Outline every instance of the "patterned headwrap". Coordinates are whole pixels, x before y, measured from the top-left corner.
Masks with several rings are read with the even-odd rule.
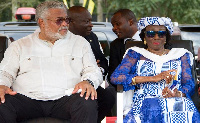
[[[166,17],[143,17],[145,18],[141,18],[138,22],[138,26],[137,24],[139,32],[142,32],[140,31],[149,25],[164,25],[169,31],[171,35],[173,32],[173,25],[170,18]]]

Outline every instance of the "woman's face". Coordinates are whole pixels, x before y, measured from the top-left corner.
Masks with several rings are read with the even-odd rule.
[[[146,27],[145,36],[146,41],[148,48],[149,49],[156,50],[160,50],[164,48],[164,46],[166,39],[166,32],[167,34],[165,26],[161,25],[163,26],[155,25],[150,25]]]

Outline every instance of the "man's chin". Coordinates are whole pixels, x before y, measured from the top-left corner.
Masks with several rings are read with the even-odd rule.
[[[62,35],[59,33],[58,33],[53,36],[51,37],[57,40],[62,39],[64,39],[66,36],[66,34],[62,34]]]
[[[118,34],[117,36],[119,39],[123,39],[125,37],[122,35]]]
[[[87,31],[80,36],[84,36],[83,37],[90,35],[91,33],[91,31]]]

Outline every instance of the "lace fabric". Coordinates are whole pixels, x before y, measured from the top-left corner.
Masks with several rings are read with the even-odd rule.
[[[182,74],[181,77],[182,75],[181,84],[181,88],[179,89],[182,93],[186,94],[186,97],[191,99],[191,97],[194,93],[195,89],[194,85],[195,87],[194,78],[192,76],[192,66],[190,66],[190,59],[188,54],[186,53],[182,58],[181,56],[181,61],[182,65],[181,63],[182,70]]]
[[[140,54],[137,53],[132,50],[131,51],[130,50],[124,59],[123,59],[121,63],[115,70],[111,76],[111,78],[110,78],[112,83],[115,84],[122,84],[124,89],[124,91],[126,91],[130,90],[135,89],[135,86],[131,85],[132,79],[133,77],[137,76],[136,72],[135,72],[137,67],[136,64],[138,60],[139,58],[140,60]]]

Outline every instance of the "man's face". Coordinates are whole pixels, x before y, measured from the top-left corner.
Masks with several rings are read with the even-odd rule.
[[[87,11],[83,11],[83,12],[76,14],[77,15],[73,17],[75,18],[72,18],[70,23],[69,26],[69,30],[73,33],[77,35],[80,35],[84,37],[90,35],[91,31],[93,26],[91,22],[92,21],[92,17],[90,13]]]
[[[114,15],[113,16],[111,19],[111,23],[113,27],[113,29],[112,29],[114,33],[118,36],[118,38],[122,39],[127,38],[131,38],[130,36],[130,32],[131,28],[130,23],[126,18],[122,17],[120,13],[118,13]],[[131,35],[132,37],[132,34]]]
[[[44,32],[47,38],[51,38],[57,40],[65,37],[67,33],[69,25],[67,17],[67,14],[65,10],[63,9],[53,9],[53,8],[48,10],[48,13],[44,20]]]

